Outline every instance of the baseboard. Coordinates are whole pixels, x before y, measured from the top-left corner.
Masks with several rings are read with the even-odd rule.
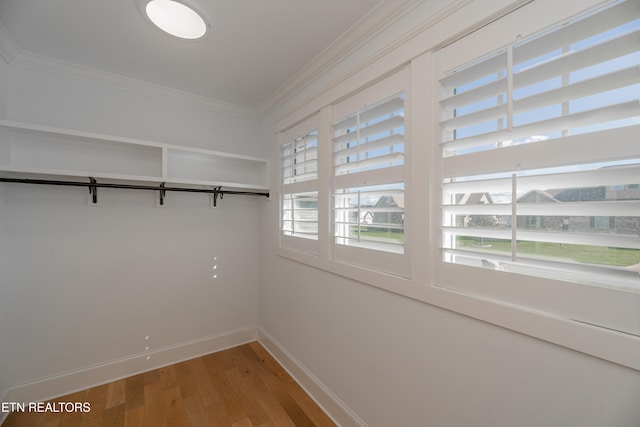
[[[367,427],[367,424],[361,419],[325,385],[316,377],[299,361],[290,353],[275,339],[260,327],[258,330],[258,340],[269,352],[313,399],[333,420],[338,426],[347,427]]]
[[[141,354],[138,354],[104,363],[43,378],[27,383],[11,387],[5,395],[3,401],[12,402],[33,402],[47,400],[151,370],[254,341],[257,339],[257,331],[255,327],[231,331],[217,335],[181,343]]]

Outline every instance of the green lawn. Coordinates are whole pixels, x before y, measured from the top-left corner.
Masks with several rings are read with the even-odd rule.
[[[537,257],[571,260],[582,263],[597,264],[615,266],[627,266],[640,263],[640,250],[567,244],[548,243],[525,241],[518,241],[517,246],[518,253],[539,256]],[[480,252],[510,254],[511,250],[510,242],[505,240],[491,239],[484,239],[484,247],[478,247],[479,239],[467,237],[458,237],[458,246]]]
[[[571,260],[576,262],[624,267],[640,263],[640,250],[568,244],[549,243],[525,241],[517,241],[517,251],[521,254],[534,255],[541,258],[545,258]],[[459,247],[473,250],[477,252],[496,253],[507,255],[511,253],[510,242],[506,240],[492,239],[484,239],[484,247],[479,246],[479,239],[467,237],[458,237],[458,243]],[[383,242],[398,243],[404,243],[404,233],[394,230],[385,231],[379,229],[367,230],[364,226],[360,235],[368,240],[375,240]],[[351,237],[356,237],[355,230]]]
[[[392,243],[404,243],[404,235],[403,230],[384,230],[379,228],[367,229],[368,228],[363,226],[360,233],[362,238],[369,240]],[[357,232],[354,228],[351,232],[351,237],[357,237]]]

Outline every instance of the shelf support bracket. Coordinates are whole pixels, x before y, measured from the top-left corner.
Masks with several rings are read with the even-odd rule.
[[[95,178],[91,177],[89,177],[90,183],[89,188],[89,192],[92,199],[92,204],[97,205],[98,202],[97,197],[97,185],[96,187],[97,182]]]

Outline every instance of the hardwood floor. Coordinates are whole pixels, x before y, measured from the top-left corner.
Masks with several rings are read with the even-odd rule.
[[[90,412],[54,413],[11,413],[2,427],[133,426],[216,426],[244,427],[335,426],[332,421],[257,341],[244,345],[155,370],[58,398],[50,402],[90,402]]]

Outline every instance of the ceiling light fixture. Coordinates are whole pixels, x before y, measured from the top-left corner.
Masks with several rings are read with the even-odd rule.
[[[200,39],[206,34],[209,27],[202,15],[186,4],[172,0],[151,0],[146,3],[145,10],[146,14],[153,24],[162,30],[176,37],[184,39]]]

